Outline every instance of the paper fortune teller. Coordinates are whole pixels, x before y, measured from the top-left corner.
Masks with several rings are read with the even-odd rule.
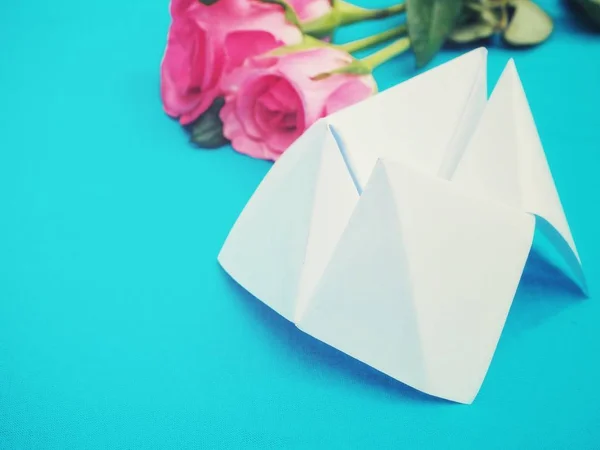
[[[481,388],[529,255],[536,225],[570,269],[568,276],[586,291],[579,258],[514,62],[509,61],[488,101],[487,96],[486,63],[487,51],[482,47],[313,124],[272,167],[233,226],[218,258],[221,265],[241,286],[306,333],[412,387],[429,394],[462,403],[471,403]]]

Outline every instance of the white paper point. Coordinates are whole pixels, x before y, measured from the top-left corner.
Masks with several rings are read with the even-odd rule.
[[[567,222],[524,91],[513,60],[511,59],[504,70],[492,94],[478,127],[452,177],[454,182],[481,196],[533,214],[548,222],[558,233],[548,233],[549,239],[556,241],[554,246],[562,246],[557,240],[563,239],[570,248],[570,254],[563,252],[565,259],[575,258],[575,262],[566,262],[570,265],[581,266],[579,256]],[[581,273],[573,280],[585,290],[585,282]]]

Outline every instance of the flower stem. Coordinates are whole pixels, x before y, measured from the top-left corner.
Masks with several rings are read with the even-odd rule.
[[[407,28],[404,24],[383,32],[361,39],[337,46],[341,49],[350,53],[368,48],[381,43],[400,36],[406,33]]]
[[[327,14],[311,21],[306,22],[301,24],[301,29],[304,34],[310,35],[316,37],[322,37],[327,35],[339,26],[339,23],[333,12]]]
[[[341,19],[341,25],[346,25],[365,20],[379,19],[395,15],[404,12],[406,8],[404,3],[402,3],[388,7],[379,9],[367,9],[359,7],[343,1],[336,2],[336,8],[339,12]]]
[[[340,0],[333,3],[334,7],[329,13],[316,19],[301,24],[302,31],[306,34],[318,37],[322,37],[327,35],[340,26],[354,23],[365,20],[379,19],[399,14],[405,11],[405,4],[399,4],[384,8],[376,9],[367,9],[355,6]]]
[[[380,50],[360,60],[364,63],[372,70],[384,63],[390,59],[406,51],[410,48],[410,41],[408,37],[405,37],[400,39]]]

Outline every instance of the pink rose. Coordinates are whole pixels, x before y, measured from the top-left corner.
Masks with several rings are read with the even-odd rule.
[[[307,22],[321,17],[329,13],[332,9],[331,0],[289,0],[288,3],[292,6],[301,22]]]
[[[297,28],[286,21],[283,9],[277,5],[263,3],[257,0],[219,0],[211,6],[206,6],[196,0],[172,0],[171,5],[172,23],[169,32],[167,44],[161,67],[161,95],[165,112],[171,116],[178,117],[182,124],[190,123],[207,110],[217,96],[221,94],[220,81],[223,75],[241,65],[247,57],[261,54],[283,45],[290,45],[299,43],[303,37]]]
[[[276,160],[288,147],[297,138],[318,119],[366,98],[376,91],[375,79],[370,75],[337,74],[317,81],[312,79],[315,75],[342,67],[352,61],[350,54],[330,47],[319,47],[278,56],[268,55],[251,58],[242,66],[223,79],[226,101],[220,113],[224,134],[232,143],[233,149],[257,158]]]

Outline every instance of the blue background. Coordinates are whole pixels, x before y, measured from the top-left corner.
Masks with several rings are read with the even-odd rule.
[[[600,141],[600,37],[581,27],[561,2],[548,0],[542,3],[555,19],[555,32],[548,43],[529,51],[492,47],[488,57],[491,86],[510,55],[516,59],[587,274],[593,298],[583,299],[562,283],[542,283],[534,275],[522,283],[482,390],[471,407],[430,398],[386,377],[307,336],[239,288],[220,269],[215,259],[231,225],[271,164],[226,150],[210,151],[195,150],[178,124],[164,116],[158,94],[159,67],[169,21],[167,1],[51,1],[0,2],[0,448],[320,448],[599,448],[600,439],[600,303],[594,298],[600,273],[598,228]],[[375,71],[382,90],[415,74],[412,57],[406,54]],[[339,34],[339,42],[382,28],[380,23],[350,27]],[[463,49],[444,50],[429,68],[462,53]]]

